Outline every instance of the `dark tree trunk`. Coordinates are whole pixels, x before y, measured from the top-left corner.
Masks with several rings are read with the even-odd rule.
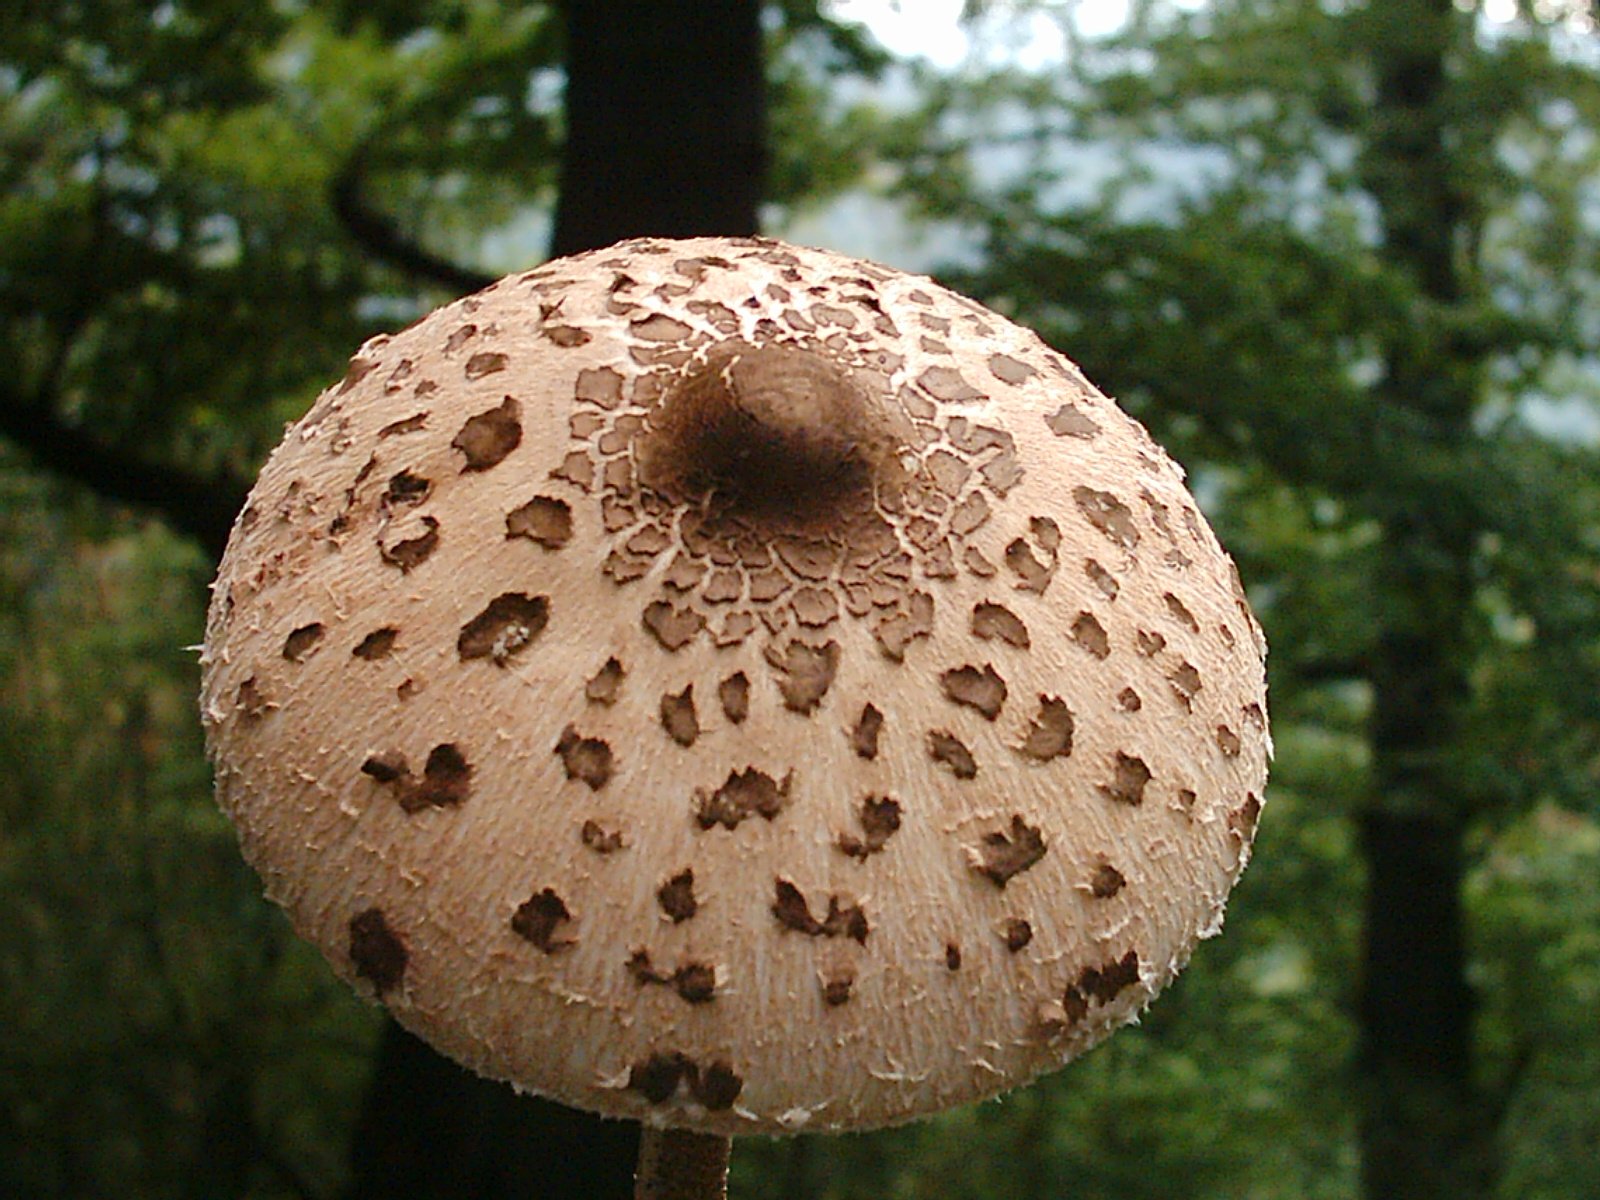
[[[764,88],[759,6],[754,0],[572,0],[564,6],[567,20],[567,143],[551,254],[571,254],[633,236],[742,235],[756,233],[764,157]],[[353,1152],[354,1200],[629,1200],[639,1139],[637,1125],[598,1118],[514,1093],[509,1087],[476,1078],[445,1060],[392,1022],[387,1026]]]
[[[1492,1194],[1493,1138],[1473,1084],[1471,1052],[1472,995],[1465,981],[1460,892],[1462,877],[1461,827],[1454,821],[1374,810],[1363,820],[1362,839],[1370,877],[1367,904],[1366,982],[1361,1007],[1364,1110],[1361,1125],[1363,1193],[1370,1198],[1470,1200]]]
[[[386,1026],[367,1102],[355,1134],[351,1158],[354,1183],[348,1200],[510,1200],[630,1200],[639,1132],[633,1123],[602,1120],[545,1100],[516,1094],[504,1084],[477,1077],[446,1059],[391,1021]]]
[[[1480,368],[1470,348],[1453,345],[1442,320],[1464,298],[1473,264],[1464,257],[1472,217],[1457,189],[1448,125],[1448,66],[1455,38],[1466,35],[1452,0],[1383,0],[1358,16],[1378,92],[1363,169],[1364,182],[1380,207],[1388,264],[1408,276],[1422,298],[1408,323],[1389,333],[1383,401],[1405,412],[1428,446],[1396,464],[1372,502],[1385,527],[1376,581],[1379,630],[1371,676],[1375,691],[1372,725],[1374,794],[1361,826],[1368,873],[1364,970],[1359,1015],[1361,1033],[1363,1193],[1371,1200],[1484,1200],[1493,1193],[1493,1138],[1471,1069],[1474,997],[1466,978],[1461,887],[1468,809],[1455,768],[1469,669],[1460,648],[1467,643],[1473,600],[1471,561],[1477,528],[1470,495],[1450,482],[1462,479],[1458,458],[1469,446]]]
[[[752,0],[575,0],[566,4],[568,67],[566,106],[568,136],[552,248],[557,256],[603,246],[625,237],[755,234],[764,167],[764,88],[759,4]]]

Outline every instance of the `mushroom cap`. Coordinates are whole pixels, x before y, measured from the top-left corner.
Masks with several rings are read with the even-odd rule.
[[[540,266],[367,343],[272,455],[233,530],[209,611],[201,699],[219,798],[270,894],[346,980],[470,1069],[588,1110],[725,1134],[884,1126],[993,1094],[1061,1065],[1137,1015],[1221,922],[1226,896],[1249,856],[1269,759],[1262,639],[1232,566],[1163,450],[1033,333],[922,277],[764,239],[639,240]]]

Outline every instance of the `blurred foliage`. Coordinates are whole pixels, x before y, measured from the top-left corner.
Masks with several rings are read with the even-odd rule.
[[[193,650],[210,563],[151,521],[112,515],[66,488],[41,481],[0,456],[0,760],[7,764],[0,804],[0,1008],[0,1191],[19,1197],[294,1195],[303,1180],[319,1180],[318,1195],[342,1177],[346,1136],[364,1081],[376,1022],[329,974],[314,951],[294,940],[239,857],[230,827],[212,805],[193,707],[199,672]]]
[[[1468,891],[1478,939],[1476,959],[1485,1000],[1484,1039],[1518,1070],[1521,1078],[1504,1115],[1504,1195],[1522,1200],[1558,1200],[1593,1195],[1600,1186],[1600,1039],[1596,1036],[1595,1015],[1600,1009],[1600,827],[1552,805],[1541,806],[1515,822],[1488,846]]]
[[[970,5],[977,22],[1038,10],[1063,25],[1071,69],[935,72],[892,65],[863,33],[798,0],[770,6],[774,215],[781,223],[862,182],[894,179],[926,220],[965,231],[980,249],[957,282],[1037,327],[1158,432],[1179,458],[1242,568],[1271,634],[1276,767],[1254,862],[1234,898],[1228,925],[1138,1026],[1034,1087],[930,1122],[869,1135],[741,1143],[733,1195],[755,1200],[951,1197],[1347,1198],[1357,1192],[1355,1012],[1364,877],[1353,820],[1371,789],[1370,688],[1359,668],[1382,621],[1372,587],[1394,479],[1457,497],[1476,522],[1468,716],[1452,770],[1474,808],[1468,905],[1485,1088],[1503,1097],[1501,1196],[1529,1200],[1600,1196],[1600,832],[1594,824],[1600,664],[1595,459],[1600,74],[1591,37],[1536,3],[1522,24],[1479,25],[1457,62],[1460,192],[1477,206],[1473,294],[1441,313],[1379,254],[1371,197],[1356,154],[1373,93],[1349,51],[1349,4],[1223,0],[1201,7],[1137,1],[1120,37],[1092,41],[1072,29],[1073,5]],[[366,335],[410,320],[444,293],[375,259],[350,237],[328,199],[343,185],[414,244],[478,271],[511,269],[539,256],[560,147],[560,36],[549,6],[488,0],[16,2],[0,10],[0,343],[10,363],[0,404],[42,406],[161,463],[246,472]],[[265,905],[212,803],[192,704],[208,562],[159,525],[38,474],[7,450],[0,459],[0,1071],[0,1193],[44,1197],[330,1197],[338,1194],[377,1023]],[[1383,342],[1398,328],[1473,366],[1480,397],[1469,454],[1443,458],[1378,396]]]

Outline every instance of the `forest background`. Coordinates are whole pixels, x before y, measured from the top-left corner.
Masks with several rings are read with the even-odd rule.
[[[1240,567],[1268,635],[1277,761],[1257,846],[1227,924],[1141,1024],[1036,1087],[917,1126],[865,1136],[741,1142],[732,1175],[735,1200],[870,1197],[1584,1198],[1600,1195],[1600,102],[1600,31],[1588,0],[1136,0],[1120,5],[968,0],[958,59],[897,58],[845,2],[697,0],[514,3],[509,0],[13,0],[0,11],[0,665],[0,1193],[29,1197],[625,1197],[632,1134],[513,1096],[444,1065],[347,992],[263,900],[211,798],[194,704],[205,587],[255,466],[362,340],[539,257],[633,234],[767,231],[927,270],[1041,331],[1171,448]]]

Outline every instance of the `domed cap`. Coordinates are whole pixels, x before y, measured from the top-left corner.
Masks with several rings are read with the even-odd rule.
[[[272,456],[233,532],[208,617],[202,700],[221,801],[271,894],[342,975],[443,1051],[478,1071],[585,1109],[723,1134],[885,1125],[990,1095],[1060,1065],[1136,1015],[1219,922],[1257,824],[1268,759],[1262,641],[1232,567],[1165,454],[1065,359],[1007,320],[918,276],[769,240],[633,241],[514,276],[365,347]]]

